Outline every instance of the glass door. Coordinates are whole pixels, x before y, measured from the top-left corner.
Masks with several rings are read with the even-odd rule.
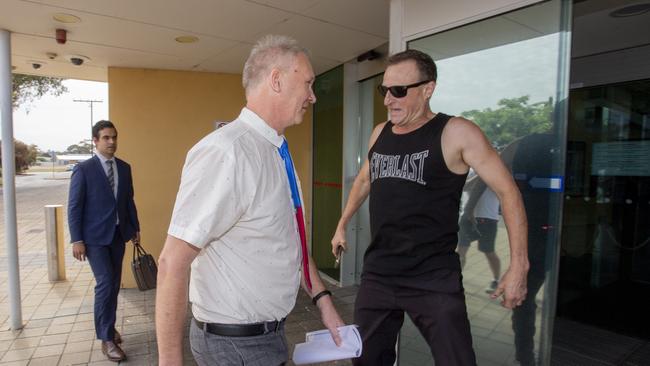
[[[383,103],[383,98],[378,91],[377,86],[381,84],[383,74],[381,74],[359,82],[360,120],[360,127],[358,151],[359,169],[367,157],[369,147],[368,144],[371,134],[375,126],[387,120],[387,114],[386,109]],[[359,284],[362,271],[363,261],[364,254],[370,243],[371,238],[368,205],[368,200],[366,200],[357,212],[356,239],[356,244],[355,283]]]
[[[511,311],[489,297],[492,281],[502,275],[509,267],[509,246],[506,229],[501,217],[493,218],[496,236],[479,244],[468,239],[459,248],[459,255],[464,256],[463,282],[474,347],[479,365],[550,365],[550,348],[556,292],[554,276],[557,270],[556,255],[558,249],[564,166],[564,148],[566,120],[565,111],[568,83],[565,76],[568,65],[567,44],[568,15],[570,3],[563,1],[548,1],[410,42],[407,46],[429,53],[438,65],[438,82],[431,101],[432,111],[469,118],[479,126],[510,169],[522,195],[529,224],[528,249],[531,267],[528,277],[528,296],[522,305]],[[407,317],[402,328],[399,347],[399,364],[416,366],[433,363],[431,351],[411,320]],[[471,185],[466,186],[466,195],[473,195]],[[502,267],[494,265],[496,259]]]
[[[343,65],[317,76],[314,86],[314,90],[317,100],[313,108],[313,181],[312,222],[312,256],[319,270],[338,282],[341,273],[335,266],[335,259],[331,252],[331,238],[335,230],[341,212],[342,176],[343,105]]]
[[[565,197],[558,315],[582,322],[603,327],[625,334],[650,339],[650,301],[646,295],[650,292],[650,79],[576,89],[571,92],[568,137],[567,189]]]

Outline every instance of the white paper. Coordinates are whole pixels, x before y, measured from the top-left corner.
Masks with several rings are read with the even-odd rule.
[[[336,346],[328,329],[307,333],[305,343],[296,344],[293,355],[293,362],[297,365],[320,362],[339,360],[359,357],[362,352],[362,339],[357,329],[356,325],[349,325],[338,328],[342,343],[340,347]]]

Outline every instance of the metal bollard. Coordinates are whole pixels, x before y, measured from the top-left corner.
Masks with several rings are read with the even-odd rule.
[[[49,282],[62,281],[66,279],[65,269],[63,221],[62,209],[62,205],[46,205],[45,209],[47,260],[48,276]]]

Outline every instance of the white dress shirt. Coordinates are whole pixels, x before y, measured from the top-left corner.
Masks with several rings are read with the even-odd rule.
[[[194,317],[200,321],[234,324],[240,324],[283,319],[292,309],[299,289],[301,260],[300,243],[290,189],[284,163],[277,150],[284,140],[256,114],[245,108],[236,120],[206,136],[191,149],[187,156],[168,234],[202,249],[191,265],[190,298]]]

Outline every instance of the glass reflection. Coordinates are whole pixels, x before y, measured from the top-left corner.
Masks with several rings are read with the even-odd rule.
[[[440,77],[431,102],[432,111],[464,116],[479,125],[511,171],[523,197],[529,224],[529,259],[531,266],[528,278],[528,296],[524,304],[512,311],[501,306],[500,302],[489,298],[496,280],[507,270],[509,263],[508,239],[496,196],[477,176],[470,175],[464,190],[461,212],[458,252],[463,266],[463,283],[478,365],[536,365],[550,350],[540,348],[541,340],[548,335],[546,324],[550,320],[542,315],[549,302],[544,284],[552,265],[557,242],[558,208],[561,200],[563,155],[560,148],[559,123],[554,123],[553,114],[556,104],[558,69],[560,53],[560,1],[551,1],[408,43],[410,47],[429,53],[437,63]],[[414,365],[433,364],[430,350],[411,321],[407,318],[400,334],[399,365]]]

